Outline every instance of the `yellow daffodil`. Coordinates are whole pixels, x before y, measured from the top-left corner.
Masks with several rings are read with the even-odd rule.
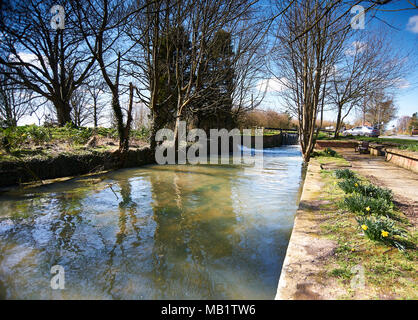
[[[389,233],[387,231],[381,230],[381,233],[382,237],[388,237]]]
[[[370,207],[368,207],[370,206],[366,207],[366,211],[370,211]]]
[[[355,183],[354,186],[357,187],[358,187],[358,183]]]
[[[362,229],[366,231],[368,228],[368,226],[363,224],[361,227]]]

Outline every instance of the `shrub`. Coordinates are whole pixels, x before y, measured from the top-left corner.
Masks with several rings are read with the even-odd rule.
[[[317,157],[321,156],[326,157],[334,157],[341,158],[341,156],[334,150],[330,148],[327,148],[322,151],[316,151],[312,153],[312,157]]]
[[[333,157],[339,156],[337,152],[336,151],[332,149],[327,147],[323,152],[327,155]]]
[[[356,219],[360,227],[368,238],[374,241],[379,241],[385,243],[385,244],[394,246],[400,250],[404,250],[406,246],[410,246],[410,245],[405,237],[407,235],[406,231],[395,226],[395,223],[391,219],[383,217],[360,217]]]
[[[336,171],[335,169],[335,174],[338,179],[357,179],[357,178],[354,172],[348,169],[337,169]]]
[[[115,139],[118,138],[118,133],[116,128],[110,128],[98,127],[96,130],[97,134],[104,137],[113,138]]]
[[[73,142],[77,144],[85,144],[91,136],[92,134],[92,128],[80,128],[78,129],[73,129],[72,132],[71,136],[70,136]]]
[[[34,125],[28,125],[30,126],[21,127],[27,134],[30,139],[36,144],[39,144],[50,141],[52,137],[49,129],[47,128]]]
[[[17,149],[21,147],[28,139],[29,138],[27,133],[26,133],[22,127],[10,127],[3,130],[2,131],[1,135],[2,147],[8,152],[12,151],[13,149]]]
[[[146,139],[150,136],[150,129],[144,126],[143,126],[138,129],[134,130],[131,131],[131,136],[134,138],[145,140]]]

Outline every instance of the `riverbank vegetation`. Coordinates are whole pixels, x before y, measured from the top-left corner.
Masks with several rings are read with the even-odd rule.
[[[34,158],[43,158],[52,157],[61,153],[71,154],[75,155],[85,153],[84,151],[96,151],[96,152],[113,150],[117,149],[118,141],[118,131],[114,128],[107,128],[99,127],[95,128],[87,127],[75,127],[69,123],[62,127],[27,125],[0,129],[0,161],[27,160]],[[130,140],[130,145],[132,148],[145,146],[148,142],[149,131],[145,127],[140,130],[132,130]]]
[[[344,293],[337,297],[343,299],[417,299],[418,254],[417,250],[418,238],[415,227],[404,214],[397,209],[393,202],[393,195],[389,190],[372,184],[363,177],[357,175],[347,169],[321,170],[320,175],[323,182],[322,192],[319,198],[321,202],[320,211],[323,217],[319,236],[334,240],[337,244],[333,254],[325,258],[323,276],[335,279],[338,291]],[[358,280],[360,276],[364,276],[364,287],[360,288],[353,287],[353,281]],[[362,197],[361,205],[353,205],[347,199],[354,197]],[[314,159],[327,161],[319,157]]]

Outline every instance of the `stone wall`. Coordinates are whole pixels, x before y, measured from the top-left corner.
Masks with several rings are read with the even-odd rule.
[[[315,147],[315,148],[319,149],[330,148],[354,148],[358,143],[358,141],[352,141],[328,140],[317,140]]]
[[[395,149],[386,149],[386,161],[390,162],[394,164],[412,171],[418,173],[418,153],[416,152],[412,152],[403,150]]]
[[[74,176],[111,169],[132,167],[154,163],[155,161],[154,156],[149,148],[134,150],[130,150],[122,160],[116,152],[91,152],[81,155],[61,154],[55,157],[47,159],[34,159],[27,161],[4,161],[0,162],[0,187],[4,187],[26,182],[51,179]]]

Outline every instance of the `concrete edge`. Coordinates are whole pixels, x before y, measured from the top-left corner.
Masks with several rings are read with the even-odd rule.
[[[332,253],[336,245],[334,241],[318,237],[320,225],[319,205],[318,201],[323,183],[321,181],[321,177],[319,173],[321,169],[318,162],[312,159],[308,166],[298,209],[295,217],[294,224],[282,268],[278,284],[275,300],[305,300],[332,299],[328,291],[330,290],[324,290],[324,285],[315,280],[315,275],[322,271],[317,262],[321,261]]]

